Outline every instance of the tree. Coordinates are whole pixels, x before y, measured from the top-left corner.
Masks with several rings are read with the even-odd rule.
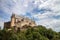
[[[0,40],[60,40],[60,32],[56,32],[51,29],[47,29],[43,26],[39,25],[41,26],[32,27],[30,26],[26,26],[28,27],[23,30],[19,30],[15,31],[13,27],[11,31],[10,29],[9,31],[6,29],[0,30]]]

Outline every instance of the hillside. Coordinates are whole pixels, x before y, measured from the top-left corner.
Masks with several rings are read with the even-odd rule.
[[[0,40],[60,40],[60,31],[59,33],[54,31],[51,29],[47,29],[43,26],[39,25],[41,26],[35,26],[37,27],[33,28],[29,26],[28,26],[27,30],[23,30],[21,31],[22,30],[15,31],[13,27],[12,29],[13,30],[9,31],[6,29],[0,30]]]

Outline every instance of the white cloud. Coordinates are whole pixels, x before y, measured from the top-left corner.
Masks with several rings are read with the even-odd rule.
[[[51,9],[52,11],[45,11],[44,13],[41,14],[41,13],[37,13],[33,15],[33,17],[38,19],[38,21],[36,21],[37,25],[43,25],[46,26],[47,28],[52,28],[53,30],[55,30],[55,31],[60,31],[60,16],[59,15],[60,15],[60,8],[59,7],[60,7],[60,3],[57,3],[57,2],[60,2],[59,0],[48,0],[49,1],[43,2],[43,3],[38,5],[39,9],[42,9],[43,8],[43,9],[46,8],[46,9],[48,8]],[[59,16],[59,18],[57,16]],[[56,17],[57,17],[57,18]],[[58,19],[57,18],[58,18]]]
[[[0,0],[0,9],[4,11],[3,12],[10,14],[12,14],[12,12],[20,15],[26,15],[26,11],[27,12],[31,13],[31,17],[37,18],[39,20],[35,22],[37,22],[37,24],[38,24],[46,26],[47,28],[51,28],[56,31],[59,31],[60,29],[59,25],[60,27],[60,17],[57,19],[52,16],[56,16],[55,17],[60,15],[60,0]],[[33,13],[33,9],[34,9],[37,8],[41,10],[42,9],[46,9],[47,11],[45,11],[45,12],[41,14],[40,12],[35,13],[34,11]],[[52,11],[48,11],[49,9]],[[0,23],[2,23],[1,21]],[[1,14],[0,13],[0,15],[1,15]],[[48,10],[47,10],[47,9],[48,9]]]

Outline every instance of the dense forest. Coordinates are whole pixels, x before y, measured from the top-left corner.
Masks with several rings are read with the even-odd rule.
[[[37,26],[33,28],[34,27],[31,27],[27,26],[29,27],[25,30],[19,30],[15,31],[14,28],[10,28],[13,29],[9,31],[6,29],[0,30],[0,40],[60,40],[60,32],[56,32],[51,29],[47,29],[43,26],[39,25],[41,26]]]

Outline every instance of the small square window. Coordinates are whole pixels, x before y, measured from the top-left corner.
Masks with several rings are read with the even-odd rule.
[[[21,19],[21,21],[24,21],[24,19]]]
[[[31,23],[28,24],[31,25]]]

